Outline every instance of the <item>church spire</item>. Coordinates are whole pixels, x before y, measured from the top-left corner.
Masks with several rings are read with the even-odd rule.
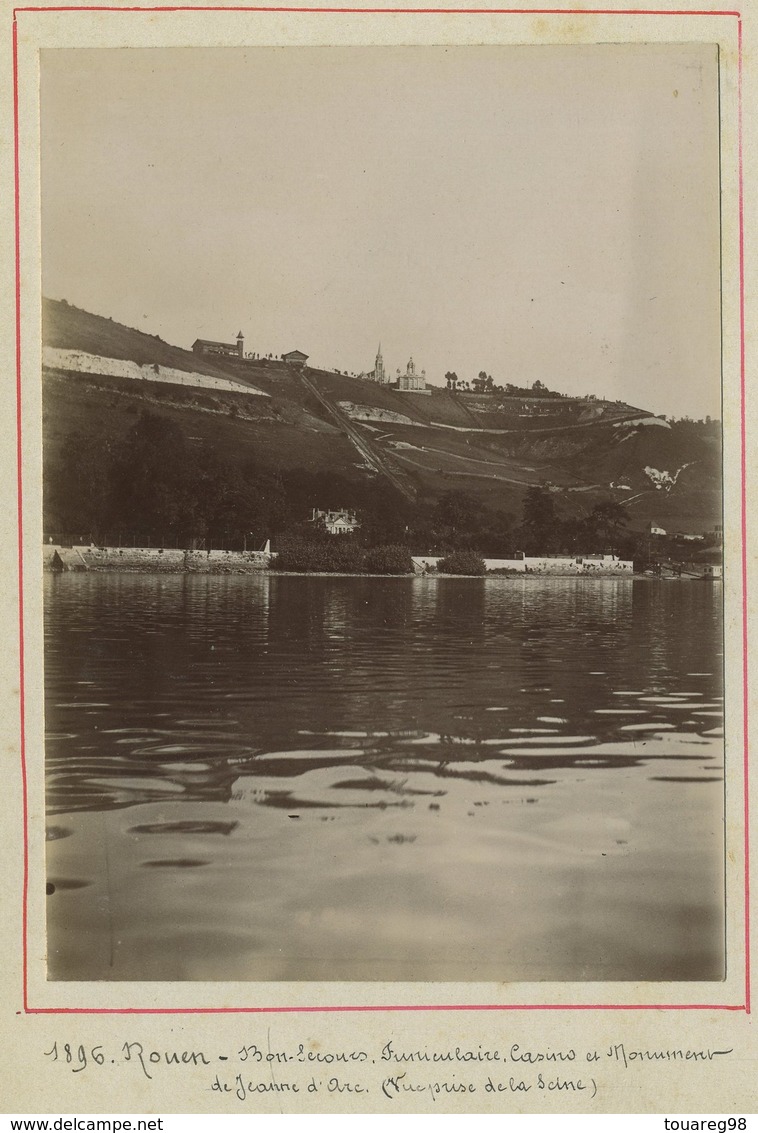
[[[381,350],[381,342],[379,342],[375,363],[374,376],[374,380],[380,384],[385,384],[386,379],[384,367]]]

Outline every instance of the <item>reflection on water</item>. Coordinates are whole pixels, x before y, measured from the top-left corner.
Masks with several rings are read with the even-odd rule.
[[[53,979],[174,980],[662,980],[723,978],[723,760],[720,590],[703,583],[568,579],[388,579],[345,577],[181,577],[64,575],[46,581],[46,640],[49,976]]]

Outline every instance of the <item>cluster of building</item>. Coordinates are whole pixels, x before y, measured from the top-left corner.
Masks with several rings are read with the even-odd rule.
[[[373,370],[358,376],[363,379],[404,392],[410,392],[426,394],[431,393],[426,384],[425,370],[417,372],[413,357],[409,359],[404,374],[398,368],[394,379],[385,367],[382,355],[380,342],[378,349]]]
[[[235,342],[224,342],[202,339],[196,339],[192,346],[193,353],[205,356],[220,356],[238,359],[254,359],[258,356],[244,352],[244,335],[240,329]],[[305,365],[309,356],[300,350],[294,350],[281,354],[281,360],[288,364],[300,367]]]
[[[404,373],[398,368],[393,377],[385,366],[380,342],[375,360],[374,368],[369,372],[359,374],[358,377],[401,392],[431,394],[431,390],[427,387],[425,370],[417,371],[413,356],[409,359]],[[235,342],[224,342],[202,339],[196,339],[192,346],[193,352],[205,356],[221,356],[244,360],[256,357],[245,353],[244,344],[244,335],[240,329]],[[308,360],[308,355],[298,349],[281,354],[281,360],[291,366],[304,367]]]
[[[245,358],[244,347],[244,337],[241,329],[237,336],[236,343],[228,343],[202,339],[196,339],[192,346],[192,350],[197,354],[204,355],[219,355],[228,357]]]

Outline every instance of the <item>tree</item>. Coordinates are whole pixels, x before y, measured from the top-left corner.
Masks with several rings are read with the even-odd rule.
[[[478,546],[494,557],[508,557],[513,547],[513,538],[512,534],[513,518],[511,514],[502,509],[494,509],[486,508],[482,517],[482,528],[478,541]]]
[[[445,375],[446,383],[446,388],[449,390],[454,390],[457,388],[458,378],[456,373],[452,371],[448,371]]]
[[[442,494],[432,512],[432,531],[434,543],[442,550],[470,549],[477,540],[482,527],[484,506],[479,498],[467,491],[452,490]]]
[[[539,554],[553,552],[557,544],[559,535],[554,495],[544,486],[531,486],[527,491],[522,506],[522,519],[519,531],[524,545],[522,549],[528,552]]]
[[[113,467],[114,487],[112,503],[117,524],[136,533],[159,537],[162,532],[177,529],[187,492],[187,472],[190,464],[184,436],[179,426],[163,416],[143,410],[116,454]]]
[[[383,486],[368,497],[363,506],[357,509],[357,516],[360,522],[360,539],[365,546],[377,546],[383,544],[402,544],[407,542],[409,530],[412,524],[414,510],[412,506],[398,490],[391,486],[386,488]]]
[[[112,456],[110,444],[98,436],[73,431],[66,436],[57,459],[45,451],[44,468],[44,524],[46,532],[57,532],[77,538],[97,538],[100,533],[104,533],[108,520],[111,489],[110,477]]]
[[[589,524],[594,531],[595,540],[599,552],[607,552],[618,553],[619,544],[626,534],[626,528],[629,522],[629,516],[627,510],[620,504],[612,500],[597,504],[588,518]]]
[[[629,558],[635,542],[627,533],[626,528],[629,521],[627,510],[621,505],[612,500],[607,500],[596,505],[590,513],[580,517],[565,519],[560,525],[562,547],[572,553],[612,553]]]

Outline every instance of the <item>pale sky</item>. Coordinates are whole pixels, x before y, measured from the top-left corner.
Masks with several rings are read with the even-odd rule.
[[[442,385],[447,369],[471,380],[483,368],[501,384],[542,382],[565,393],[617,397],[657,413],[720,417],[718,87],[716,47],[693,44],[454,48],[418,47],[48,50],[41,52],[43,292],[189,348],[196,336],[231,341],[242,328],[246,350],[278,354],[299,347],[315,364],[352,371],[372,369],[378,340],[391,373],[412,356],[429,381]]]

